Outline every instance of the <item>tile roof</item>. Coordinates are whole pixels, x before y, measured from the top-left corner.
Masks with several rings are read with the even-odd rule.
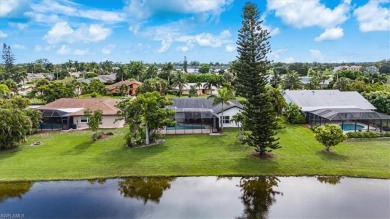
[[[127,80],[125,81],[121,81],[111,85],[107,85],[106,87],[108,90],[112,90],[116,88],[119,88],[122,84],[126,84],[128,86],[132,84],[142,84],[142,83],[137,81],[131,80]]]
[[[103,115],[116,115],[117,111],[120,109],[116,108],[117,100],[112,99],[108,98],[62,98],[55,101],[42,106],[37,108],[38,109],[42,110],[49,109],[59,109],[57,110],[66,109],[73,109],[77,108],[81,109],[70,113],[72,115],[84,115],[83,111],[86,109],[97,110],[99,109],[103,111]]]

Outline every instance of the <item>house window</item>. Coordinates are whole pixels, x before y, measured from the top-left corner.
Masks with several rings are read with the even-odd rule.
[[[222,117],[221,115],[220,120],[223,122],[221,123],[228,124],[230,123],[230,116],[224,116]]]
[[[88,117],[86,116],[81,116],[80,121],[82,123],[88,123]]]

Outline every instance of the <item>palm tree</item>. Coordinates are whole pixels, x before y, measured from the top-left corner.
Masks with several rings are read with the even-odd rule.
[[[178,72],[174,78],[172,80],[173,84],[171,84],[175,87],[178,87],[179,89],[179,96],[183,95],[182,94],[182,91],[184,86],[187,82],[185,75],[181,72]]]
[[[290,71],[285,75],[284,82],[284,89],[289,89],[291,90],[296,89],[300,89],[302,84],[301,83],[300,78],[297,72],[295,71]]]
[[[267,92],[271,99],[272,104],[275,112],[277,116],[283,115],[282,114],[283,110],[286,106],[287,104],[282,94],[281,90],[277,89],[279,88],[268,87]]]
[[[211,95],[210,97],[207,98],[214,98],[213,106],[214,105],[221,104],[221,119],[221,131],[223,131],[224,115],[223,116],[224,108],[224,104],[230,105],[230,100],[234,100],[236,98],[232,89],[228,89],[227,87],[222,87],[224,88],[219,89],[217,93],[219,94],[215,95]]]

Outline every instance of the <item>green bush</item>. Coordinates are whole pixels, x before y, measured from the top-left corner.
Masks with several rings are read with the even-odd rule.
[[[386,137],[390,137],[390,132],[376,133],[378,132],[350,132],[348,133],[347,134],[348,138],[373,138]]]
[[[92,138],[92,141],[97,141],[97,140],[102,138],[103,137],[103,133],[101,132],[97,132],[93,133],[93,134],[91,138]]]

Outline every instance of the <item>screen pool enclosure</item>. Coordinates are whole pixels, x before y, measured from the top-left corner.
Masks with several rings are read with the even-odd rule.
[[[338,124],[342,127],[344,131],[380,131],[378,132],[386,131],[390,131],[390,116],[385,114],[380,113],[375,111],[357,108],[340,108],[326,109],[327,108],[306,112],[305,112],[308,124],[312,127],[331,123],[334,124]]]
[[[171,127],[166,127],[159,131],[162,134],[202,134],[215,133],[219,132],[219,120],[216,114],[211,109],[201,108],[177,108],[172,106],[167,108],[174,110],[176,114],[172,118],[176,123],[176,125]]]

